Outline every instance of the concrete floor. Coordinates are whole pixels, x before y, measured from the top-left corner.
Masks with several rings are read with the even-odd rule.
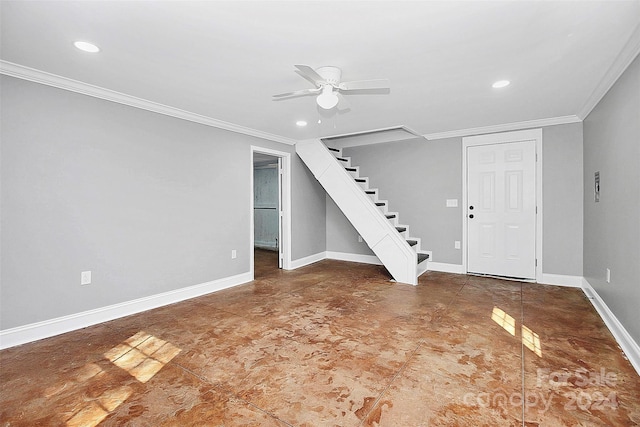
[[[0,425],[5,426],[223,426],[640,426],[640,379],[581,290],[434,272],[423,274],[417,287],[392,283],[382,267],[326,260],[294,271],[278,271],[275,252],[256,251],[255,282],[0,352]]]

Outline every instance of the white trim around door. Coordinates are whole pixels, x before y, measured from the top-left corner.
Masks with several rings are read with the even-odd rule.
[[[259,153],[268,155],[279,158],[282,168],[282,178],[281,199],[280,203],[282,207],[282,240],[278,245],[282,245],[283,255],[283,263],[282,268],[286,270],[292,269],[291,248],[291,153],[284,152],[256,146],[250,146],[250,153],[250,223],[249,249],[250,257],[250,270],[251,280],[254,279],[254,197],[254,184],[253,163],[254,153]]]
[[[473,146],[508,143],[534,140],[536,147],[536,206],[537,210],[536,219],[536,282],[543,282],[543,267],[542,263],[543,243],[542,238],[543,234],[542,177],[543,164],[542,145],[542,129],[530,129],[525,130],[482,135],[466,137],[462,139],[463,160],[462,171],[463,175],[462,180],[463,189],[462,196],[462,212],[463,230],[462,251],[463,261],[462,266],[464,274],[468,272],[467,260],[468,256],[467,252],[468,246],[468,230],[466,217],[468,213],[467,188],[467,148]]]

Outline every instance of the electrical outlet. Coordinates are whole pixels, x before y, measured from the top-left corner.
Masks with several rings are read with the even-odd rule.
[[[237,252],[236,250],[232,250],[231,253],[231,257],[232,259],[236,259],[237,257]]]
[[[461,249],[461,242],[459,241],[454,241],[454,248],[457,249]]]
[[[81,285],[87,285],[91,284],[91,271],[85,271],[81,272]]]
[[[611,272],[609,268],[606,268],[606,282],[609,283],[610,283],[611,277]]]
[[[446,207],[458,207],[458,199],[446,199]]]

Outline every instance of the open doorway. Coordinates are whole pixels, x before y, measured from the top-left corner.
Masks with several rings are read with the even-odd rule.
[[[255,279],[265,278],[277,273],[279,269],[287,269],[290,263],[290,259],[289,182],[289,154],[252,146],[252,193],[251,202],[252,214],[251,231],[251,268]]]

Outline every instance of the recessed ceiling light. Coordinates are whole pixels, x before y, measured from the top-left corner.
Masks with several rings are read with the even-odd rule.
[[[91,43],[82,41],[76,41],[75,43],[74,41],[74,46],[80,50],[91,53],[96,53],[100,51],[99,47]]]
[[[492,87],[495,88],[502,88],[507,86],[511,83],[510,82],[509,80],[500,80],[493,83]]]
[[[303,120],[300,120],[296,122],[296,125],[300,127],[304,127],[307,126],[307,122]]]

